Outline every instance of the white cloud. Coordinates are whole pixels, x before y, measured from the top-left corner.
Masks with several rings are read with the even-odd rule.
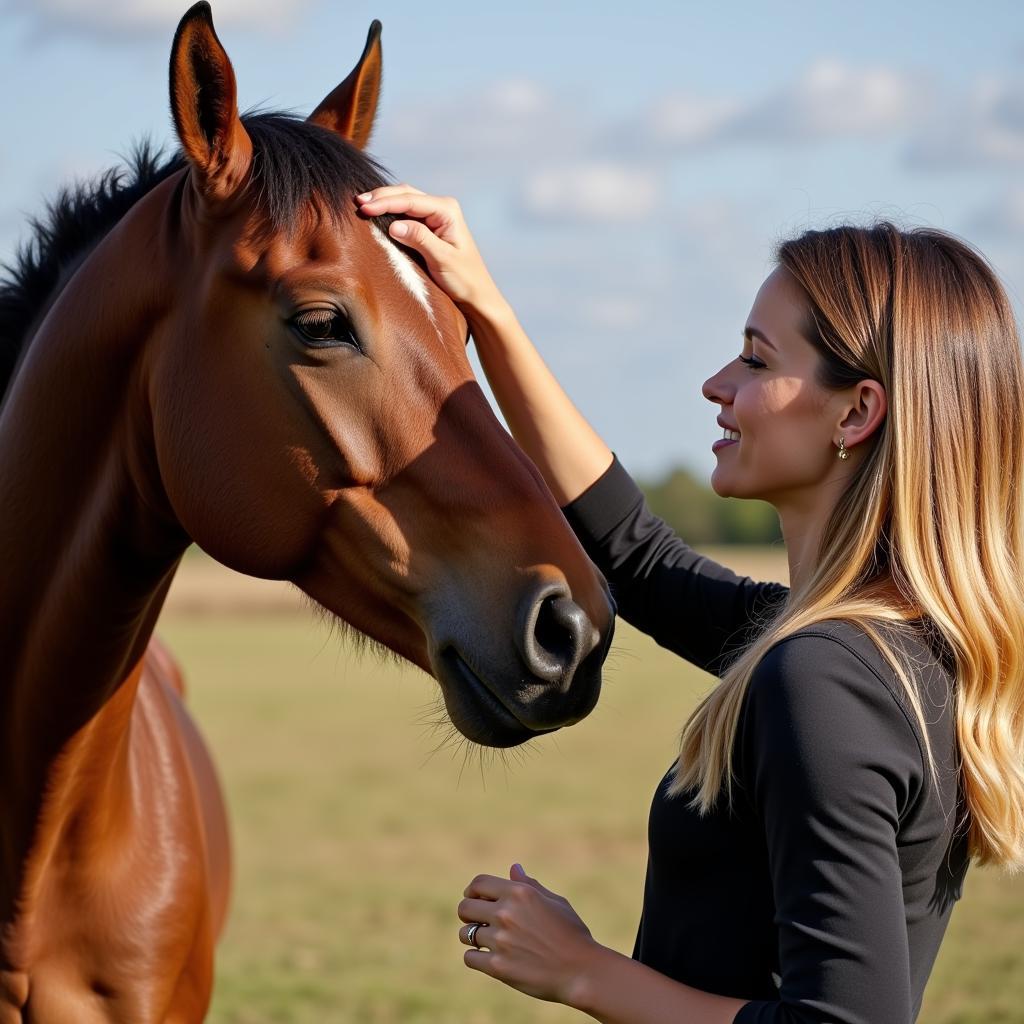
[[[432,97],[426,102],[398,107],[388,112],[387,122],[381,125],[381,151],[387,153],[389,161],[393,152],[434,162],[484,164],[499,161],[526,167],[540,157],[551,158],[578,151],[585,136],[575,112],[569,109],[535,81],[519,78],[495,81],[471,96]]]
[[[834,58],[817,60],[790,86],[750,107],[728,126],[728,135],[735,139],[755,139],[776,143],[813,142],[829,139],[870,138],[896,131],[909,125],[923,103],[922,86],[909,75],[883,67],[856,68]]]
[[[580,109],[531,78],[498,79],[471,94],[433,95],[411,102],[385,103],[371,149],[396,176],[428,191],[457,195],[464,200],[483,191],[503,205],[520,192],[524,180],[539,166],[558,165],[577,159],[585,152],[592,134]]]
[[[939,115],[929,121],[917,135],[908,152],[908,162],[913,166],[933,170],[940,170],[979,166],[1018,165],[1024,163],[1024,78],[1007,79],[986,75],[975,82],[967,96],[961,101],[947,105]]]
[[[724,97],[703,97],[690,93],[673,94],[656,101],[637,121],[609,139],[609,144],[621,144],[621,138],[650,153],[684,153],[723,144],[753,142],[770,145],[786,145],[856,138],[872,138],[899,131],[912,123],[926,105],[924,84],[912,75],[883,67],[859,68],[833,58],[822,58],[812,63],[795,81],[765,96],[742,100]]]
[[[726,98],[710,98],[688,93],[677,93],[660,98],[641,118],[636,133],[645,145],[657,151],[678,151],[699,147],[718,140],[726,127],[736,118],[743,106],[738,101]]]
[[[766,95],[749,99],[678,93],[657,98],[627,124],[597,125],[592,108],[580,99],[556,94],[529,78],[498,81],[469,96],[434,97],[389,108],[373,147],[387,164],[425,188],[466,195],[486,179],[491,193],[514,196],[514,209],[533,220],[569,223],[613,223],[650,217],[674,157],[692,157],[728,144],[749,143],[769,150],[794,144],[888,137],[908,129],[926,107],[926,92],[919,78],[884,67],[856,67],[832,58],[812,62],[796,79]]]
[[[484,92],[482,98],[485,107],[489,105],[493,113],[499,116],[522,117],[531,118],[543,113],[549,104],[549,98],[541,86],[535,82],[525,79],[512,79],[497,82]]]
[[[154,34],[165,34],[174,28],[189,6],[184,0],[10,0],[10,7],[23,12],[32,19],[33,27],[42,35],[73,34],[112,39]],[[309,5],[309,0],[216,0],[213,19],[218,27],[249,28],[270,32],[285,30],[300,12]]]
[[[606,161],[575,161],[536,171],[528,175],[522,184],[519,197],[519,209],[531,219],[563,223],[616,223],[642,220],[654,212],[659,196],[663,192],[656,173],[649,168]]]

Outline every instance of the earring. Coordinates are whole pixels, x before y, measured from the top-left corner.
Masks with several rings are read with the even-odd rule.
[[[845,448],[844,444],[845,438],[841,436],[839,444],[839,449],[837,454],[839,459],[846,460],[849,456],[849,452]]]

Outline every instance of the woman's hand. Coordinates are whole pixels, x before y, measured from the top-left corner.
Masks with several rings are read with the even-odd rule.
[[[395,220],[389,228],[390,236],[422,254],[433,279],[453,300],[467,311],[486,311],[500,305],[503,300],[489,273],[470,233],[456,199],[431,196],[406,184],[382,187],[356,197],[361,213],[371,217],[386,214],[396,214],[409,219]]]
[[[458,910],[459,919],[468,923],[459,930],[460,941],[470,946],[469,931],[473,922],[482,924],[473,937],[478,948],[465,951],[464,960],[467,966],[491,976],[533,997],[573,1005],[575,993],[603,948],[592,938],[589,930],[565,898],[550,891],[526,874],[518,864],[513,866],[509,879],[486,875],[476,877],[466,889]]]

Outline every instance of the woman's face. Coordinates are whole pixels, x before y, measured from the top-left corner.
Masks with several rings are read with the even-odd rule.
[[[718,495],[768,500],[777,508],[815,504],[821,492],[821,484],[837,467],[838,443],[846,396],[826,390],[816,382],[820,357],[800,331],[807,318],[806,299],[792,275],[780,266],[765,280],[756,297],[745,328],[741,354],[705,382],[702,394],[721,407],[719,423],[740,435],[738,441],[715,441],[717,465],[710,480]]]

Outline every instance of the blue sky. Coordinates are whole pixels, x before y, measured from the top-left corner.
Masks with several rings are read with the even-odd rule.
[[[712,468],[716,410],[699,394],[702,381],[738,351],[740,332],[776,241],[806,228],[881,215],[953,231],[975,243],[997,265],[1020,313],[1024,282],[1024,10],[1020,2],[688,3],[521,2],[511,5],[303,0],[213,0],[215,23],[235,66],[241,103],[308,111],[346,74],[359,55],[371,18],[384,21],[384,90],[371,149],[398,179],[459,197],[492,269],[550,364],[588,417],[633,471],[650,475],[682,462],[705,478]],[[143,135],[172,144],[165,69],[174,26],[187,5],[160,0],[0,0],[0,82],[5,98],[6,144],[0,147],[0,261],[9,258],[31,215],[62,181],[107,167]]]

